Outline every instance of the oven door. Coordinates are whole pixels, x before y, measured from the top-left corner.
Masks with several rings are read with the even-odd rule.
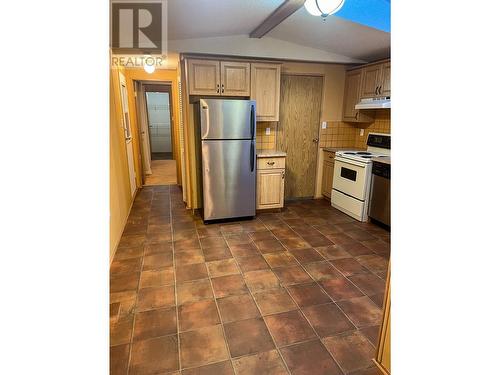
[[[367,191],[366,183],[367,165],[363,163],[347,159],[340,157],[336,157],[334,167],[333,189],[334,189],[364,202]]]

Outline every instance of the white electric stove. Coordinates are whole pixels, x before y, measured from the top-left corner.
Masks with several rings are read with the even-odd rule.
[[[337,151],[335,158],[333,184],[331,198],[331,205],[336,208],[360,221],[368,221],[369,193],[371,181],[372,158],[379,157],[390,157],[390,134],[369,133],[367,140],[367,150],[363,151],[355,150]]]

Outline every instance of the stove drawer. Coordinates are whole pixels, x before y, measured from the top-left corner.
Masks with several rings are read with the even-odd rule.
[[[342,192],[359,200],[364,201],[367,193],[367,173],[369,173],[367,166],[360,163],[352,162],[336,157],[334,167],[334,176],[333,183],[334,189]]]

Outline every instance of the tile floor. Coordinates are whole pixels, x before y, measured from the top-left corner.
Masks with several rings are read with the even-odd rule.
[[[173,186],[156,186],[143,188],[135,202],[110,270],[110,352],[111,374],[347,374],[378,374],[372,363],[381,317],[381,308],[390,248],[390,233],[371,224],[357,222],[333,208],[324,200],[299,201],[288,204],[282,212],[258,214],[256,220],[233,223],[204,225],[199,216],[185,209],[180,188]]]

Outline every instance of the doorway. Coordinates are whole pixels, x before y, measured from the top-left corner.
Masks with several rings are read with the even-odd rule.
[[[144,163],[144,185],[162,185],[177,184],[176,162],[174,158],[173,145],[173,133],[172,129],[173,125],[172,88],[170,84],[156,83],[147,83],[143,82],[138,84],[138,96],[142,99],[142,103],[138,103],[139,111],[139,117],[141,120],[142,152]]]
[[[286,164],[285,199],[292,199],[313,198],[315,193],[316,167],[317,161],[319,130],[323,84],[323,76],[295,75],[285,74],[281,76],[280,119],[277,131],[277,149],[287,152]]]

